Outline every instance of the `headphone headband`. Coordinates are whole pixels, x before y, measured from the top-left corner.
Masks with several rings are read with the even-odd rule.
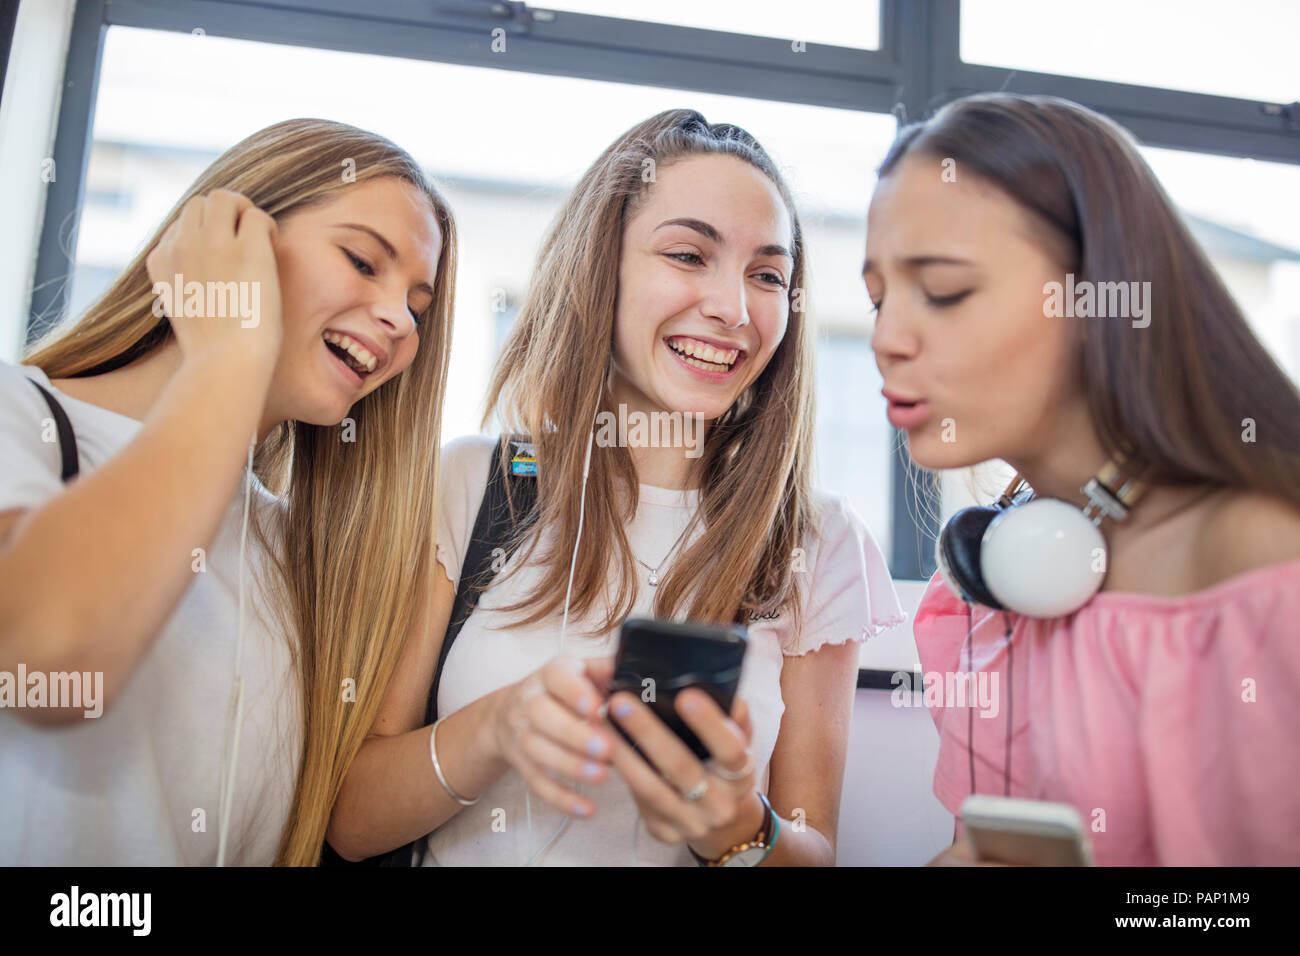
[[[1097,525],[1107,516],[1116,522],[1121,522],[1127,518],[1131,509],[1145,492],[1146,483],[1123,475],[1121,468],[1122,460],[1110,459],[1080,490],[1089,498],[1089,503],[1082,512]]]
[[[1090,500],[1082,510],[1084,515],[1097,526],[1106,516],[1117,522],[1124,521],[1146,490],[1146,483],[1124,475],[1122,468],[1123,457],[1118,456],[1108,460],[1080,490]],[[1021,474],[1017,472],[998,500],[996,506],[1004,508],[1012,504],[1016,496],[1026,489],[1032,490]]]
[[[1028,483],[1018,471],[1012,479],[997,501],[996,505],[1002,507],[1007,507],[1011,505],[1015,497],[1022,490],[1021,486],[1029,488]]]

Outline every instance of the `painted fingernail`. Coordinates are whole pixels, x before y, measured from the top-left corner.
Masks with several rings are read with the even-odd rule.
[[[584,764],[583,771],[584,775],[589,778],[595,778],[600,774],[601,770],[600,766],[593,762],[587,762]]]
[[[574,804],[573,811],[575,815],[584,818],[589,816],[589,812],[585,804],[578,802]]]
[[[692,713],[698,708],[698,703],[695,698],[691,696],[684,697],[682,708],[686,713]]]
[[[625,700],[620,700],[613,708],[616,717],[623,718],[627,716],[631,713],[632,707],[630,703]]]
[[[593,756],[600,756],[604,749],[604,742],[602,738],[598,737],[592,737],[587,746],[588,753]]]
[[[591,709],[592,704],[589,696],[584,695],[577,701],[577,709],[580,714],[587,715]]]

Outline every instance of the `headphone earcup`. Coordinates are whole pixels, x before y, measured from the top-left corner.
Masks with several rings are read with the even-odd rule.
[[[936,541],[936,562],[947,585],[954,595],[964,601],[973,601],[995,609],[1002,609],[1002,605],[987,586],[982,568],[980,555],[982,542],[989,526],[1004,510],[990,506],[976,506],[963,509],[952,516],[942,530]]]
[[[1004,608],[1029,617],[1050,618],[1070,614],[1082,607],[1099,590],[1105,578],[1106,546],[1100,530],[1076,507],[1058,499],[1043,498],[1001,511],[987,526],[977,551],[982,581]]]

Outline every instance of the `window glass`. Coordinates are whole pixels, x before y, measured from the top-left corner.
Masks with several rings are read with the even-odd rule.
[[[1290,0],[1141,0],[1090,0],[1086,3],[1047,3],[1040,0],[961,0],[960,55],[964,62],[1283,103],[1300,100],[1300,69],[1297,65],[1297,38],[1300,34],[1300,4]]]

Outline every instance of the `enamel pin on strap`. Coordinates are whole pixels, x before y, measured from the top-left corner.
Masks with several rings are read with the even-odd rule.
[[[529,477],[536,478],[538,474],[538,464],[535,457],[533,445],[525,442],[511,441],[515,449],[515,453],[511,461],[511,475],[517,477]]]

